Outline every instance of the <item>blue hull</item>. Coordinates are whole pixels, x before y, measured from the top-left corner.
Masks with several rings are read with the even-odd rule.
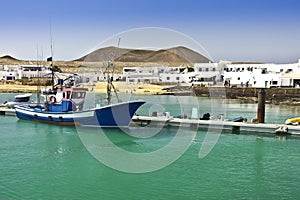
[[[125,127],[129,126],[130,123],[133,116],[139,107],[145,103],[144,101],[132,101],[134,102],[129,102],[116,104],[96,109],[93,117],[88,119],[89,120],[79,122],[81,126],[94,127]]]
[[[145,103],[144,101],[134,101],[130,102],[127,102],[115,104],[93,109],[85,111],[73,112],[46,112],[36,108],[31,108],[28,106],[16,106],[16,114],[19,119],[35,121],[53,124],[62,125],[67,125],[72,126],[77,125],[87,127],[127,127],[130,123],[133,116],[139,107]]]

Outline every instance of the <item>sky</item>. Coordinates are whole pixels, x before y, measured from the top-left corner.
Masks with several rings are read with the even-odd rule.
[[[284,63],[298,62],[300,58],[300,1],[296,0],[25,0],[0,0],[0,31],[0,56],[9,55],[19,59],[33,60],[45,58],[51,56],[51,44],[53,44],[53,57],[57,60],[71,60],[76,59],[100,47],[105,40],[121,33],[139,30],[145,27],[157,27],[192,40],[203,48],[206,55],[216,62],[221,60]],[[148,33],[147,36],[132,34],[131,43],[138,43],[138,38],[152,37],[152,33]],[[151,39],[157,43],[163,43],[168,36],[162,37],[158,35]],[[127,47],[125,35],[121,42],[120,47]],[[186,42],[178,39],[173,46]],[[118,42],[114,40],[114,44],[116,47]]]

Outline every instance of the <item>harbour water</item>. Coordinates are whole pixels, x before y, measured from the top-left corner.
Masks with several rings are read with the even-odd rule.
[[[80,136],[85,133],[85,130],[79,134],[76,128],[51,125],[19,120],[15,117],[7,116],[0,116],[0,199],[273,199],[294,199],[298,198],[300,178],[300,137],[269,135],[260,133],[254,134],[242,133],[237,135],[224,131],[210,153],[205,158],[199,158],[198,154],[208,130],[197,130],[187,129],[181,130],[188,135],[192,132],[196,134],[187,149],[180,158],[162,169],[146,173],[125,173],[109,167],[94,158],[84,146]],[[86,134],[106,134],[115,145],[124,150],[134,152],[153,152],[167,145],[176,135],[177,128],[166,127],[160,129],[156,135],[151,137],[139,137],[139,133],[144,136],[152,129],[142,129],[133,136],[129,135],[118,129],[107,129],[101,132],[94,130],[86,130]],[[240,116],[245,117],[249,120],[256,117],[257,104],[247,104],[234,100],[219,100],[215,101],[208,98],[195,98],[201,115],[208,112],[215,117],[223,111],[226,119]],[[177,115],[185,113],[189,116],[194,105],[193,97],[155,96],[128,96],[124,98],[145,99],[148,103],[137,112],[141,115],[148,115],[155,111],[168,111],[172,115]],[[298,116],[299,108],[295,107],[272,105],[266,105],[266,123],[284,123],[285,119]],[[14,94],[0,94],[0,103],[14,96]],[[88,94],[94,98],[99,98],[99,94]],[[162,154],[161,159],[167,159]],[[124,165],[128,164],[125,160]]]

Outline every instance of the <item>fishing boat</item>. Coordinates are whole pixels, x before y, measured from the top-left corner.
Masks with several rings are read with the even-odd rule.
[[[83,107],[87,90],[86,88],[77,88],[63,85],[63,80],[59,80],[60,85],[44,93],[45,101],[43,105],[38,105],[34,106],[30,105],[25,105],[15,106],[16,114],[19,119],[28,120],[53,124],[73,126],[77,125],[87,127],[128,127],[133,116],[139,107],[146,102],[142,100],[139,100],[110,104],[103,106],[86,110],[83,110]]]
[[[96,107],[91,109],[83,110],[87,89],[76,87],[76,74],[65,79],[58,79],[54,85],[54,70],[52,70],[52,88],[51,88],[43,92],[45,100],[44,104],[35,106],[25,105],[15,106],[16,115],[19,119],[35,121],[61,125],[92,127],[128,127],[132,118],[139,107],[143,105],[146,101],[140,100],[122,102],[117,95],[116,89],[113,84],[113,80],[114,66],[110,60],[106,65],[106,69],[105,71],[107,83],[107,105],[103,105],[100,107]],[[112,103],[112,93],[114,92],[117,99],[117,103]]]

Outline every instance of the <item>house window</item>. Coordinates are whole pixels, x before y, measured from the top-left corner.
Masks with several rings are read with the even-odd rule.
[[[206,68],[206,71],[209,71],[209,68]]]
[[[202,72],[202,68],[199,68],[199,72]]]
[[[214,68],[212,68],[212,71],[216,71],[216,69]]]

